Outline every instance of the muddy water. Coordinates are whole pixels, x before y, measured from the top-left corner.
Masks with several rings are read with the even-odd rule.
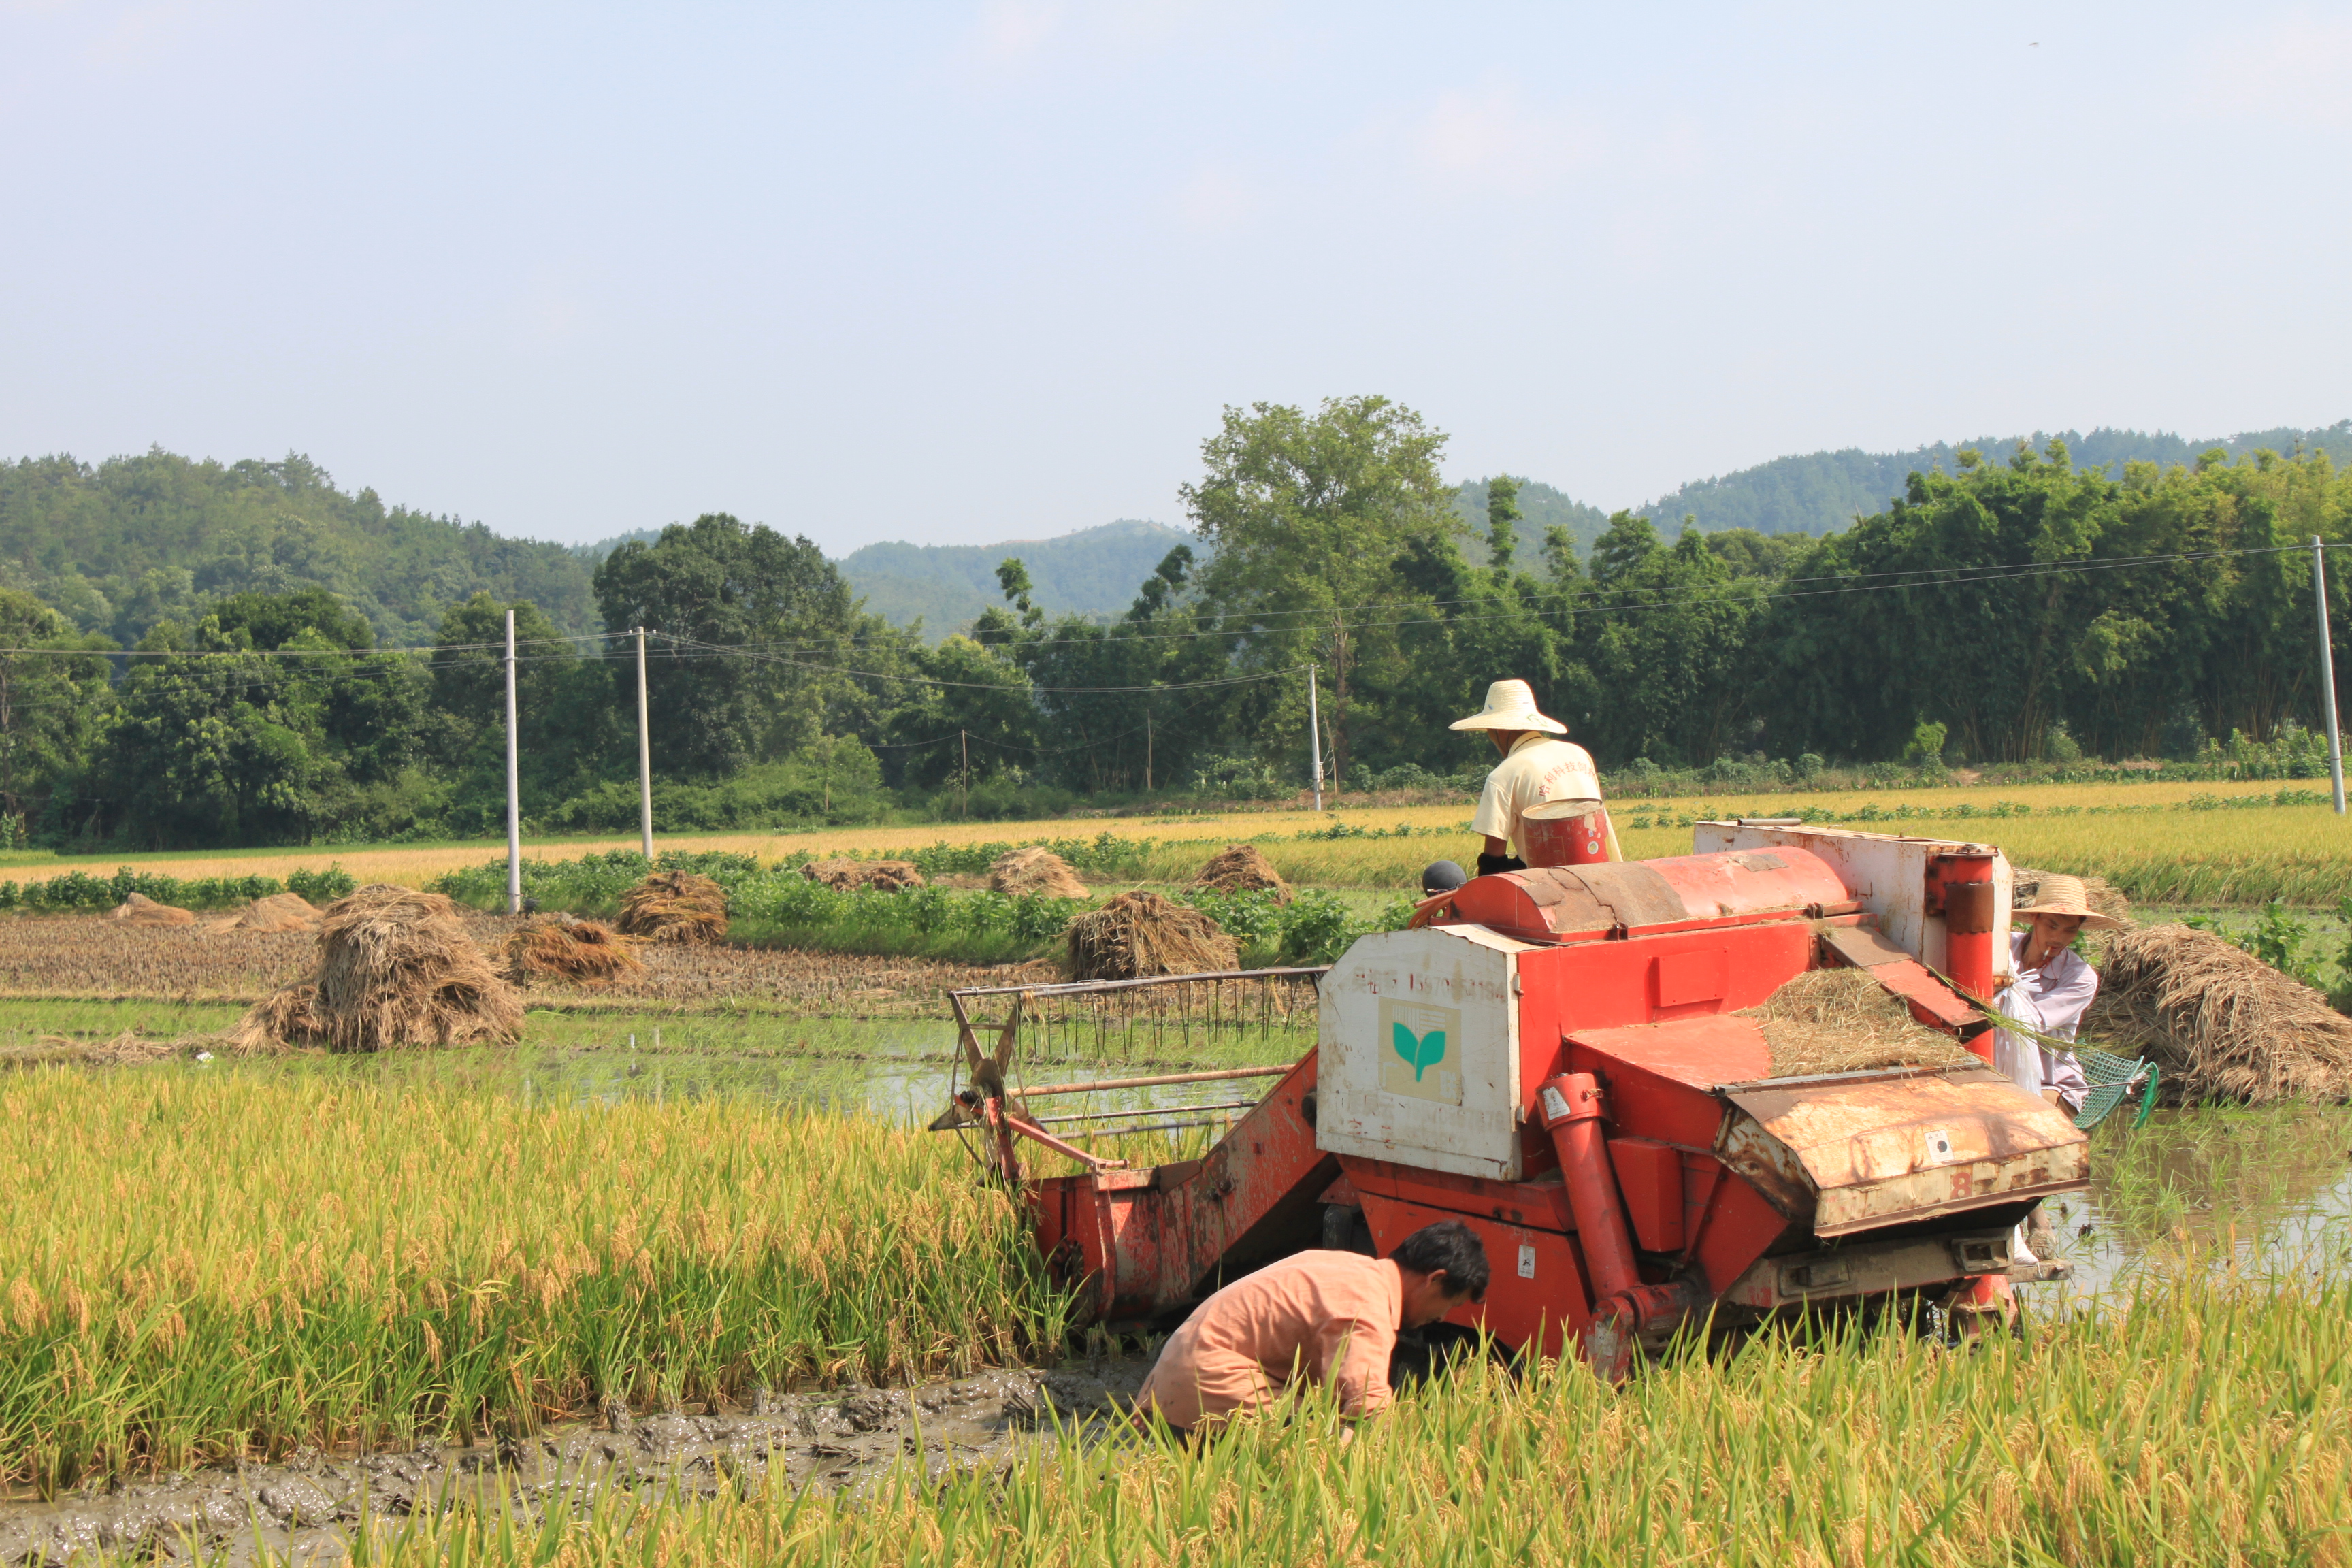
[[[1006,1464],[1043,1432],[1103,1430],[1140,1384],[1143,1363],[1112,1358],[1050,1371],[999,1371],[906,1389],[865,1388],[754,1397],[751,1409],[636,1415],[614,1407],[598,1423],[549,1428],[535,1436],[470,1447],[425,1443],[411,1450],[355,1457],[300,1454],[282,1463],[221,1467],[68,1494],[53,1500],[0,1500],[0,1565],[57,1563],[89,1552],[249,1563],[259,1559],[330,1562],[348,1557],[350,1534],[363,1521],[396,1528],[397,1521],[463,1506],[506,1513],[532,1525],[552,1510],[584,1510],[613,1488],[664,1487],[690,1496],[770,1487],[852,1489],[919,1456],[927,1470]]]

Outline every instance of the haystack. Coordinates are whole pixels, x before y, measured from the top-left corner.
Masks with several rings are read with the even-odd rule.
[[[279,1046],[320,1046],[341,1051],[370,1051],[408,1044],[452,1045],[515,1040],[522,1024],[521,1003],[463,929],[455,906],[446,896],[382,884],[366,886],[327,908],[320,927],[320,963],[312,980],[281,991],[251,1009],[228,1037],[231,1047],[247,1049]]]
[[[499,946],[501,972],[510,983],[522,986],[536,979],[551,979],[585,985],[604,984],[622,977],[643,973],[645,966],[625,940],[602,922],[560,914],[535,920],[509,933]]]
[[[1056,898],[1085,899],[1089,891],[1066,859],[1040,847],[1014,849],[997,858],[990,867],[989,886],[993,892],[1009,895],[1039,895]]]
[[[314,928],[321,919],[320,911],[298,894],[289,892],[268,896],[252,901],[236,915],[206,922],[207,932],[239,931],[270,933]]]
[[[128,894],[123,903],[110,910],[109,918],[128,924],[145,926],[175,927],[192,925],[196,918],[189,910],[159,903],[140,893]]]
[[[1760,1005],[1740,1010],[1738,1016],[1758,1020],[1767,1041],[1772,1078],[1789,1078],[1910,1066],[1937,1068],[1983,1066],[1981,1059],[1966,1050],[1956,1038],[1916,1022],[1907,1005],[1861,968],[1810,970],[1786,983]]]
[[[911,861],[890,859],[870,861],[844,858],[812,862],[803,867],[803,876],[832,889],[847,891],[872,890],[887,892],[927,886],[925,878]]]
[[[1251,844],[1228,845],[1206,864],[1193,880],[1192,887],[1228,891],[1270,891],[1277,903],[1288,904],[1293,890],[1265,855]]]
[[[2083,1026],[2085,1038],[2120,1054],[2146,1054],[2158,1064],[2167,1094],[2189,1101],[2223,1098],[2252,1103],[2288,1100],[2342,1100],[2352,1097],[2352,1019],[2335,1011],[2321,994],[2212,933],[2168,923],[2135,927],[2112,934],[2100,965],[2102,984]]]
[[[1159,975],[1234,970],[1239,966],[1239,944],[1203,912],[1150,891],[1133,891],[1118,895],[1101,909],[1078,915],[1069,928],[1066,968],[1077,979],[1128,979]]]
[[[2128,899],[2103,878],[2095,875],[2077,875],[2084,887],[2086,902],[2095,912],[2128,923],[2133,921]],[[2050,873],[2043,869],[2018,866],[2013,871],[2013,906],[2022,907],[2032,902],[2040,884]]]
[[[728,929],[727,897],[723,889],[712,879],[688,872],[664,871],[650,874],[623,895],[616,928],[621,934],[661,942],[702,943],[723,939]]]

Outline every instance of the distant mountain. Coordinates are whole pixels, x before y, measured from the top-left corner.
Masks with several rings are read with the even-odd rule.
[[[936,639],[963,627],[988,607],[1004,603],[994,574],[997,564],[1011,556],[1021,559],[1032,578],[1034,601],[1051,614],[1114,615],[1129,607],[1140,585],[1175,544],[1202,548],[1191,532],[1148,521],[1124,520],[1050,539],[976,545],[916,545],[896,542],[867,545],[842,559],[838,564],[868,609],[902,626],[920,620],[927,635]]]
[[[385,644],[430,643],[446,607],[485,590],[502,599],[530,598],[564,631],[588,631],[597,625],[588,561],[565,545],[499,536],[481,524],[385,504],[372,489],[343,493],[326,472],[296,453],[278,462],[194,460],[158,449],[91,466],[62,455],[0,463],[0,584],[35,593],[81,627],[133,645],[159,618],[190,619],[214,600],[245,592],[329,587],[365,615]]]
[[[1990,460],[2004,460],[2023,438],[2040,449],[2054,436],[2065,443],[2077,467],[2100,467],[2119,477],[2126,460],[2191,465],[2200,454],[2219,447],[2233,458],[2259,450],[2325,452],[2339,466],[2352,460],[2352,419],[2305,431],[2284,427],[2194,441],[2168,434],[2095,428],[2086,435],[2074,430],[1938,444],[1901,453],[1874,454],[1852,448],[1782,458],[1758,466],[1692,483],[1634,510],[1654,519],[1670,538],[1688,514],[1703,531],[1749,528],[1763,532],[1827,533],[1880,510],[1903,492],[1911,471],[1956,471],[1956,451],[1972,446]]]

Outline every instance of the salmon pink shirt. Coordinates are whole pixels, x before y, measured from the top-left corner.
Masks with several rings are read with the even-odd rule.
[[[1402,1322],[1403,1279],[1397,1264],[1351,1252],[1318,1249],[1301,1252],[1244,1277],[1213,1294],[1171,1337],[1138,1394],[1139,1412],[1156,1407],[1171,1426],[1190,1430],[1273,1402],[1285,1385],[1300,1379],[1330,1385],[1347,1416],[1366,1415],[1391,1403],[1388,1366]]]

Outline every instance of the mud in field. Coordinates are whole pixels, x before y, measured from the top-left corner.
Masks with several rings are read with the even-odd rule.
[[[203,927],[130,928],[99,915],[0,918],[0,996],[249,1002],[305,976],[316,963],[314,932],[209,931]],[[529,1005],[614,1005],[639,1010],[704,1007],[720,1004],[765,1005],[814,1013],[868,1016],[935,1015],[944,1010],[946,991],[961,986],[1045,982],[1058,977],[1049,964],[982,966],[924,959],[729,946],[690,947],[657,943],[641,949],[646,973],[621,983],[592,988],[535,984],[524,992]],[[467,913],[466,926],[486,950],[515,928],[512,918]]]
[[[300,1453],[282,1462],[214,1468],[68,1493],[55,1500],[0,1499],[0,1565],[58,1563],[80,1554],[252,1563],[259,1548],[274,1560],[334,1562],[349,1557],[349,1535],[364,1519],[385,1530],[412,1516],[472,1506],[536,1523],[551,1509],[584,1510],[614,1488],[665,1488],[691,1496],[810,1488],[829,1492],[867,1484],[918,1455],[933,1476],[952,1467],[999,1466],[1058,1426],[1080,1432],[1103,1430],[1141,1383],[1143,1361],[1116,1357],[1054,1371],[1001,1370],[908,1390],[870,1388],[754,1397],[751,1409],[633,1415],[619,1408],[593,1426],[573,1425],[473,1447],[436,1444],[355,1458]]]

